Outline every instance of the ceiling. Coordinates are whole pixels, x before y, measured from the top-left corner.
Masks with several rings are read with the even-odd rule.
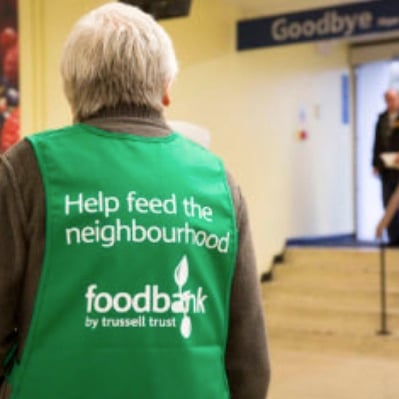
[[[232,3],[240,7],[245,15],[249,17],[258,16],[265,16],[278,13],[284,13],[304,9],[321,8],[348,3],[367,1],[368,0],[226,0],[227,2]]]

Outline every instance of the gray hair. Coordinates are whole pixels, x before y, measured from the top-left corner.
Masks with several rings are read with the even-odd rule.
[[[162,100],[167,86],[171,84],[177,73],[177,61],[171,40],[166,32],[151,16],[132,6],[119,3],[108,3],[84,15],[75,25],[65,44],[61,61],[61,73],[66,96],[70,104],[75,121],[80,121],[93,115],[103,108],[109,108],[124,104],[145,106],[162,111]]]

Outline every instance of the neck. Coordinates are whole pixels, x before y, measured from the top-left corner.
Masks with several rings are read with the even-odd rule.
[[[105,108],[81,122],[104,130],[124,133],[135,134],[145,136],[160,137],[165,136],[171,133],[171,128],[167,125],[163,115],[161,112],[145,106],[122,105],[111,108]]]

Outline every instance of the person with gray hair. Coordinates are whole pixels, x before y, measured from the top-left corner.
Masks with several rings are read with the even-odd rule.
[[[66,42],[61,61],[61,72],[65,93],[72,111],[74,123],[69,126],[32,135],[16,145],[0,158],[0,237],[0,399],[73,399],[77,398],[114,399],[142,398],[151,399],[265,399],[268,389],[270,370],[262,306],[246,205],[240,189],[217,156],[170,129],[164,119],[163,110],[170,102],[169,90],[178,69],[172,42],[162,27],[150,16],[130,5],[109,3],[88,13],[76,24]]]
[[[94,115],[102,109],[133,104],[162,112],[163,106],[168,105],[168,90],[177,73],[178,67],[171,40],[162,27],[153,21],[150,16],[140,12],[133,7],[121,4],[108,4],[93,11],[76,24],[75,28],[66,41],[61,62],[61,72],[66,96],[70,104],[75,121],[81,121]]]

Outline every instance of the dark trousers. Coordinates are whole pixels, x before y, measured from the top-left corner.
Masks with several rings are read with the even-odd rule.
[[[389,201],[399,182],[398,178],[391,176],[386,177],[383,176],[381,180],[382,182],[382,187],[383,203],[385,209]],[[397,211],[387,229],[390,244],[399,246],[399,212]]]

